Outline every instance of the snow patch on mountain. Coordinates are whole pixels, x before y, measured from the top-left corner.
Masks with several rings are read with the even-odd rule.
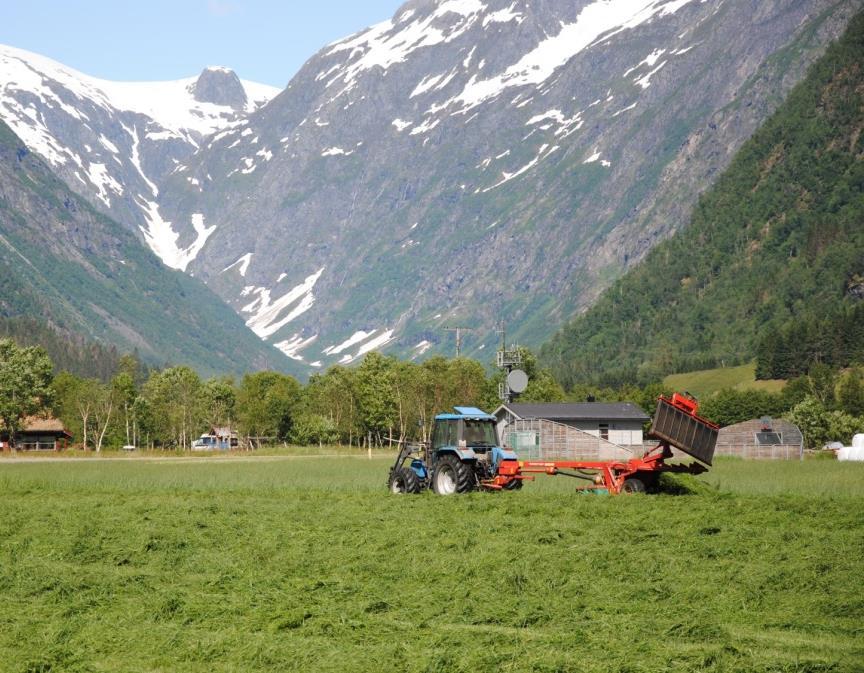
[[[149,246],[162,260],[169,267],[180,270],[185,271],[191,261],[195,259],[205,244],[210,235],[215,231],[216,226],[206,227],[204,223],[204,215],[200,213],[191,214],[190,222],[195,233],[195,240],[187,247],[181,249],[178,245],[179,233],[174,230],[171,222],[163,219],[161,215],[157,204],[145,198],[139,194],[134,197],[135,202],[140,206],[148,222],[148,228],[141,228],[146,241]]]
[[[339,147],[331,147],[324,150],[320,153],[322,157],[338,156],[349,156],[353,154],[353,150],[347,151]]]
[[[277,299],[271,301],[271,290],[263,287],[255,288],[249,293],[257,295],[255,300],[243,307],[240,311],[252,315],[245,324],[263,339],[270,337],[283,327],[307,311],[315,302],[313,288],[324,271],[324,266],[316,272],[306,277],[303,282],[299,284]],[[284,314],[287,309],[288,313]]]
[[[559,149],[559,146],[550,146],[548,143],[541,146],[536,156],[526,164],[519,168],[513,172],[502,171],[502,177],[499,181],[492,185],[483,189],[479,188],[474,191],[475,194],[489,192],[518,177],[526,173],[543,160]]]
[[[606,41],[614,35],[642,24],[655,17],[674,13],[683,6],[696,0],[597,0],[583,9],[574,23],[562,23],[560,32],[543,40],[533,49],[499,75],[486,79],[472,77],[461,93],[446,103],[445,106],[458,104],[462,107],[457,113],[463,113],[515,86],[540,85],[550,78],[554,72],[574,56],[599,40]]]
[[[652,70],[648,73],[642,77],[636,80],[635,83],[643,89],[647,89],[650,85],[650,81],[651,77],[664,67],[664,66],[669,62],[664,60]]]
[[[221,273],[223,273],[239,265],[238,272],[241,277],[245,277],[249,267],[253,253],[250,252],[243,255],[230,265],[224,268]]]
[[[345,86],[340,94],[352,88],[360,74],[377,66],[385,70],[395,63],[404,62],[410,54],[419,49],[453,41],[470,29],[486,7],[480,0],[444,0],[428,15],[410,23],[390,20],[377,24],[362,32],[331,45],[328,56],[347,51],[349,63],[339,70],[337,75],[325,84],[328,88],[337,81],[341,81]],[[447,24],[446,30],[438,26]]]
[[[101,200],[110,208],[111,202],[108,192],[109,189],[117,195],[122,195],[124,191],[122,185],[115,180],[110,174],[103,163],[94,163],[89,164],[86,171],[91,183],[97,188],[98,192],[97,196]]]
[[[288,339],[275,343],[274,346],[290,358],[297,361],[304,361],[304,357],[299,352],[311,345],[317,338],[318,334],[304,339],[300,334],[295,333]],[[311,363],[311,366],[321,367],[321,362],[316,363]]]
[[[377,350],[385,346],[393,340],[395,330],[391,329],[384,329],[381,334],[365,341],[354,354],[345,354],[339,359],[339,364],[348,364],[363,357],[367,353]],[[367,334],[371,335],[379,331],[376,329]]]
[[[483,19],[482,24],[484,28],[493,23],[507,23],[513,21],[520,25],[524,19],[524,15],[515,11],[516,3],[514,2],[510,7],[487,14]]]
[[[617,117],[622,114],[637,107],[638,102],[633,102],[633,103],[625,107],[618,110],[612,114],[612,118]]]
[[[371,337],[377,330],[374,329],[368,332],[361,330],[357,331],[349,338],[338,345],[328,347],[323,350],[322,353],[328,355],[337,355],[341,353],[345,350]]]

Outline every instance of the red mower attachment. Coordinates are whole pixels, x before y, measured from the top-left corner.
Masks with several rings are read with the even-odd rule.
[[[625,460],[590,461],[565,459],[518,461],[518,473],[512,473],[512,466],[508,465],[505,473],[503,462],[494,480],[496,488],[507,488],[511,480],[523,478],[526,473],[569,476],[591,482],[585,489],[604,490],[611,494],[643,492],[656,486],[661,472],[699,474],[705,472],[712,462],[719,426],[697,415],[698,403],[691,397],[676,393],[670,399],[660,396],[649,436],[659,441],[658,445],[640,456]],[[674,457],[672,446],[697,460],[688,464],[665,462]]]

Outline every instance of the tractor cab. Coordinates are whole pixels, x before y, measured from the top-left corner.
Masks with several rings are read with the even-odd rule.
[[[501,446],[498,437],[495,417],[473,407],[456,407],[453,413],[444,413],[436,416],[431,441],[431,447],[433,452],[452,450],[469,450],[475,454],[488,454],[493,448]]]

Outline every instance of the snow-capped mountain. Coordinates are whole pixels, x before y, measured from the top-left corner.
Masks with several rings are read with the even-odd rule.
[[[118,218],[141,229],[165,263],[203,279],[238,312],[257,335],[310,369],[352,362],[370,350],[385,348],[411,356],[452,349],[445,325],[471,327],[462,346],[467,354],[482,358],[495,342],[494,325],[505,319],[509,334],[530,345],[540,343],[658,241],[683,226],[697,197],[862,5],[859,0],[410,0],[390,20],[325,47],[307,63],[282,93],[251,113],[238,97],[215,93],[203,77],[180,87],[200,105],[220,103],[219,126],[193,127],[121,102],[122,124],[98,113],[104,106],[54,75],[0,89],[0,115],[50,129],[49,160],[72,187],[89,189]],[[204,75],[224,81],[228,74],[213,71]],[[125,166],[122,178],[107,167]]]
[[[411,0],[388,21],[322,49],[291,82],[284,93],[249,118],[249,124],[216,133],[165,185],[159,203],[172,220],[187,221],[189,212],[200,213],[215,230],[189,268],[231,303],[257,334],[313,368],[354,361],[369,350],[387,346],[408,355],[453,348],[444,325],[467,325],[465,351],[480,358],[495,343],[494,326],[503,318],[516,338],[536,345],[658,241],[682,225],[693,202],[829,41],[839,34],[861,2],[753,0],[547,0]],[[198,196],[189,180],[219,184],[219,200]]]
[[[234,72],[224,67],[208,67],[197,77],[165,82],[114,82],[93,78],[42,56],[0,44],[0,116],[32,150],[38,152],[71,187],[106,212],[141,231],[151,247],[171,268],[185,269],[203,245],[211,231],[199,217],[190,216],[188,223],[194,233],[192,240],[181,239],[174,228],[160,216],[157,200],[161,180],[198,149],[201,140],[214,132],[243,123],[245,117],[279,93],[277,88],[240,80]]]

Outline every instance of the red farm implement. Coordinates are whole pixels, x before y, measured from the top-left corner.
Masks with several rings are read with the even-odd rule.
[[[643,492],[656,486],[659,477],[663,472],[698,474],[706,471],[711,464],[717,439],[718,426],[697,415],[698,405],[693,399],[677,393],[671,399],[660,397],[649,435],[659,443],[641,455],[625,460],[606,460],[598,461],[561,459],[519,461],[519,475],[505,478],[519,478],[532,473],[569,476],[589,481],[591,485],[585,488],[601,489],[613,494],[624,492]],[[673,447],[697,460],[688,463],[666,462],[674,457]]]

